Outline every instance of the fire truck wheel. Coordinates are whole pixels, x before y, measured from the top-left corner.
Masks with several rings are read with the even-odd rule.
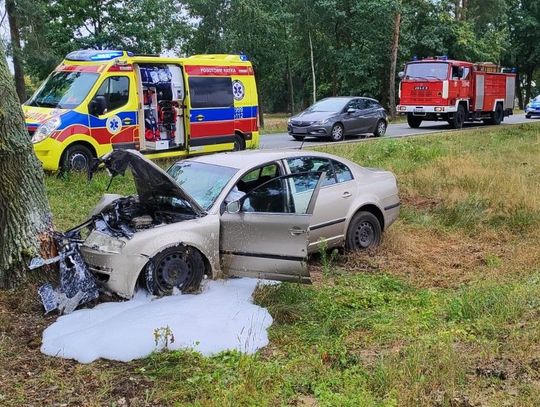
[[[411,115],[413,114],[408,114],[407,117],[407,122],[410,128],[419,128],[422,122],[422,118],[417,116]]]
[[[463,126],[465,119],[465,110],[463,106],[464,105],[459,105],[457,110],[454,114],[452,119],[449,122],[451,128],[456,129],[461,129]]]
[[[91,163],[93,156],[93,154],[91,150],[85,146],[81,144],[76,144],[71,146],[64,152],[61,164],[61,168],[62,172],[76,171],[80,172],[87,171]]]
[[[374,133],[373,133],[375,137],[381,137],[385,135],[387,129],[387,125],[385,121],[380,119],[376,126]]]
[[[184,292],[191,292],[198,289],[204,276],[205,267],[203,258],[199,251],[191,247],[185,247],[180,245],[166,249],[154,257],[149,263],[145,270],[146,289],[152,294],[157,295],[169,295],[173,293],[174,287]]]
[[[331,140],[334,141],[342,141],[344,138],[344,130],[343,126],[339,123],[337,123],[332,127],[331,134]]]
[[[240,135],[236,134],[235,133],[234,140],[234,144],[233,151],[238,151],[245,150],[245,142],[243,138]]]
[[[498,103],[494,112],[491,113],[491,118],[485,121],[487,125],[488,124],[494,125],[498,125],[503,121],[504,117],[504,113],[503,109],[502,104]]]

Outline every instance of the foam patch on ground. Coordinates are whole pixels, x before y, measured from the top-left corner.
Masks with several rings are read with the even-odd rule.
[[[214,281],[206,281],[200,294],[175,295],[159,298],[149,295],[144,291],[139,291],[130,301],[103,303],[92,309],[82,309],[60,317],[43,332],[41,351],[47,355],[76,360],[82,363],[89,363],[100,358],[121,361],[126,361],[146,357],[155,350],[190,348],[207,355],[235,349],[245,353],[252,353],[268,344],[267,328],[272,324],[272,318],[266,309],[252,303],[252,294],[259,280],[247,278]]]

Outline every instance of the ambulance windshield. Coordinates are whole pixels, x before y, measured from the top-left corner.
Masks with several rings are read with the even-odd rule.
[[[408,64],[406,70],[405,75],[405,79],[434,80],[444,80],[448,79],[448,63],[430,62],[419,62],[417,63],[412,63]]]
[[[53,73],[27,102],[26,105],[31,106],[50,108],[68,109],[72,109],[78,106],[85,98],[99,76],[97,73],[71,72],[62,71]]]

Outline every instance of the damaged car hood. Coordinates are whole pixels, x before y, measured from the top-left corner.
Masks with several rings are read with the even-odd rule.
[[[128,166],[132,173],[138,195],[141,202],[149,201],[156,196],[166,196],[183,200],[188,204],[197,216],[204,216],[206,213],[194,199],[188,194],[164,171],[157,165],[135,150],[115,150],[110,153],[100,158],[90,171],[90,177],[96,171],[100,163],[103,163],[112,177],[119,175],[124,175]]]

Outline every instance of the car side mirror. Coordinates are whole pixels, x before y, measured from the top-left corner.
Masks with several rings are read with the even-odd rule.
[[[398,77],[401,79],[403,79],[405,75],[404,71],[400,71],[398,74]]]
[[[239,213],[241,209],[241,202],[239,201],[234,201],[229,203],[228,203],[226,207],[226,211],[229,213]]]
[[[358,110],[354,108],[348,108],[346,112],[347,113],[349,114],[354,113]]]
[[[97,96],[90,102],[89,107],[89,112],[91,115],[98,116],[102,115],[105,112],[107,104],[106,99],[104,96]]]

